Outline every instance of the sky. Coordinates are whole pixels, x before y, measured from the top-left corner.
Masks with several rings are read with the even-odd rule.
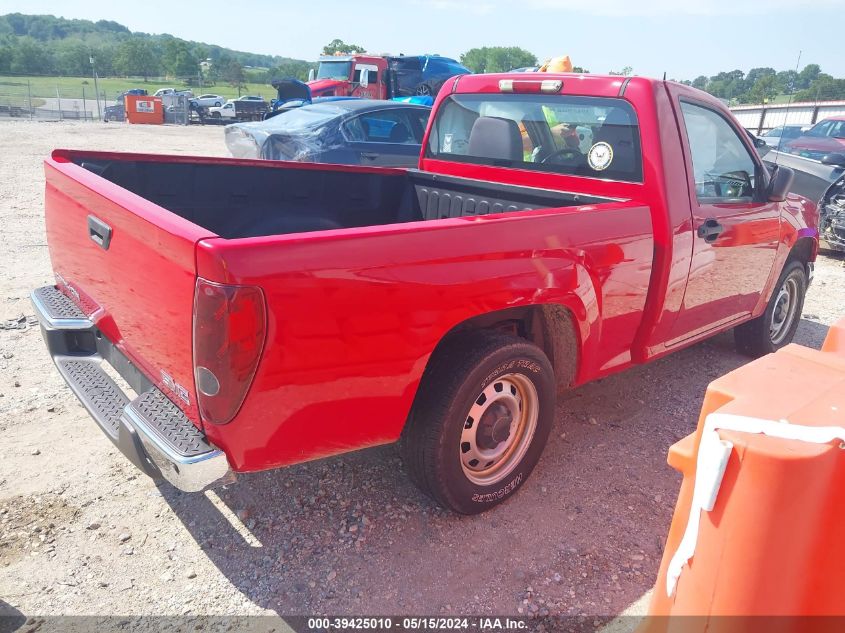
[[[817,62],[826,73],[845,78],[845,55],[841,54],[842,26],[845,22],[845,0],[575,0],[397,0],[387,1],[317,0],[203,0],[199,1],[149,0],[125,2],[66,0],[0,0],[0,14],[12,12],[50,14],[71,18],[115,20],[134,31],[171,34],[184,39],[216,44],[238,50],[314,60],[323,46],[334,38],[361,45],[371,53],[436,53],[457,58],[468,49],[481,46],[521,46],[543,59],[568,53],[575,65],[600,73],[631,66],[636,75],[689,79],[728,70],[768,66],[778,70],[795,69],[800,51],[800,66]]]

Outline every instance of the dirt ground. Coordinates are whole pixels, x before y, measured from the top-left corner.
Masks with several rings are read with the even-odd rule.
[[[707,382],[747,361],[735,353],[728,333],[657,362],[580,388],[558,404],[557,425],[538,467],[518,495],[496,509],[478,517],[459,517],[440,510],[408,482],[394,447],[387,446],[281,470],[244,476],[235,485],[206,494],[185,495],[140,476],[109,442],[62,382],[45,349],[27,297],[30,289],[53,281],[44,237],[42,160],[55,147],[211,155],[226,155],[221,129],[54,123],[0,123],[0,439],[0,600],[25,615],[38,614],[463,614],[616,615],[644,594],[654,582],[680,479],[665,463],[668,447],[693,430]],[[796,340],[818,348],[830,324],[845,311],[845,267],[841,259],[821,255]]]

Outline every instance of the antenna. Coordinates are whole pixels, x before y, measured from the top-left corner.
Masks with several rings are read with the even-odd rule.
[[[663,76],[663,81],[666,81],[667,77],[667,73],[668,72],[664,71]]]
[[[798,57],[796,62],[795,75],[789,84],[789,97],[785,111],[784,120],[784,125],[787,125],[789,112],[793,101],[795,79],[797,78],[802,52],[803,51],[799,50]],[[777,166],[781,151],[782,139],[778,144],[775,158],[774,165]]]

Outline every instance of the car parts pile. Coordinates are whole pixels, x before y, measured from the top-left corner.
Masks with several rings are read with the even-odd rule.
[[[845,176],[831,185],[821,200],[819,206],[820,218],[819,235],[822,248],[838,251],[845,251]]]

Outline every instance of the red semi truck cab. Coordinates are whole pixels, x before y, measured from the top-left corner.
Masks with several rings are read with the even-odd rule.
[[[345,96],[374,99],[388,99],[387,60],[383,57],[355,54],[347,55],[324,56],[320,58],[317,72],[314,80],[308,82],[313,97]]]
[[[409,475],[433,499],[459,512],[476,514],[506,499],[524,484],[541,455],[554,419],[556,393],[670,353],[731,328],[740,351],[761,355],[787,345],[797,328],[818,245],[817,205],[790,193],[791,170],[764,165],[745,132],[721,102],[707,94],[669,81],[573,74],[457,76],[444,84],[434,104],[417,170],[284,162],[57,150],[45,162],[47,239],[57,282],[32,293],[47,345],[60,372],[106,434],[143,471],[186,490],[199,490],[232,473],[269,469],[398,440]],[[111,369],[124,378],[129,390],[112,380]]]

